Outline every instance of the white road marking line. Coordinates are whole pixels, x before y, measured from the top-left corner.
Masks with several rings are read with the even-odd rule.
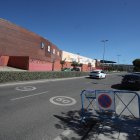
[[[68,129],[68,130],[63,131],[60,135],[61,136],[57,136],[54,140],[63,140],[63,138],[64,138],[71,134],[73,131]]]
[[[49,91],[44,91],[46,92],[43,92],[35,94],[24,96],[16,98],[13,98],[9,100],[13,101],[25,98],[36,96],[47,93]]]

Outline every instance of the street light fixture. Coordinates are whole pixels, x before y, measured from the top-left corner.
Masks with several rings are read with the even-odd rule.
[[[104,63],[105,51],[105,46],[106,48],[105,43],[109,40],[101,40],[102,43],[103,41],[103,48],[104,46],[103,53],[103,71],[104,69]]]

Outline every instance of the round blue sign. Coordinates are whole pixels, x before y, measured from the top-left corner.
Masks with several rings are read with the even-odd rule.
[[[105,108],[109,108],[111,106],[112,102],[112,100],[109,95],[105,94],[101,94],[98,98],[98,102],[101,107]]]

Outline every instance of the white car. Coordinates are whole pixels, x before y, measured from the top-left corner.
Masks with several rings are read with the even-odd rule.
[[[101,79],[102,78],[106,78],[106,73],[102,70],[93,70],[95,71],[91,71],[89,75],[91,78],[96,78]]]

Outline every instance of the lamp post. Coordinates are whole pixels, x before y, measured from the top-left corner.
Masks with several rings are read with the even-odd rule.
[[[122,55],[119,54],[117,55],[118,59],[118,66],[117,70],[119,70],[119,57]]]
[[[103,71],[104,69],[104,63],[105,51],[105,46],[106,48],[105,43],[109,40],[101,40],[102,43],[103,41],[103,48],[104,46],[103,51]]]
[[[79,63],[80,62],[79,59],[79,53],[77,53],[77,62]]]

